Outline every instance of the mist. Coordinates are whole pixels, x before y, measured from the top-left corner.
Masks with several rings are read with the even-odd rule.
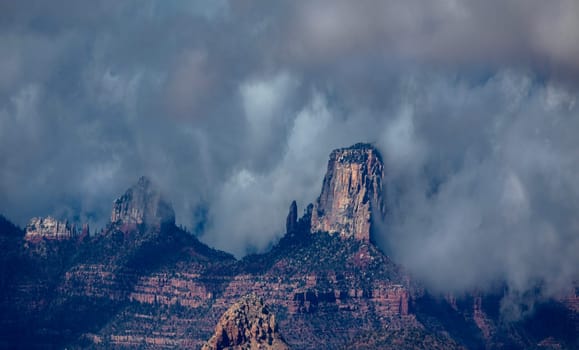
[[[578,168],[579,6],[574,0],[540,1],[364,1],[360,2],[338,1],[245,2],[213,1],[95,1],[2,1],[0,12],[0,213],[22,226],[32,217],[50,215],[103,228],[109,218],[112,201],[144,174],[154,179],[174,205],[178,223],[198,233],[202,241],[239,256],[265,250],[282,235],[289,205],[295,198],[301,210],[318,196],[330,151],[359,142],[375,142],[386,159],[388,215],[379,239],[384,250],[435,291],[486,290],[506,280],[511,289],[521,293],[541,285],[546,296],[561,293],[579,278]]]
[[[487,291],[506,283],[513,292],[520,293],[538,288],[550,296],[569,292],[578,276],[579,248],[578,222],[575,216],[579,194],[575,173],[579,170],[579,156],[571,145],[575,143],[575,130],[579,130],[575,99],[550,86],[542,86],[516,74],[506,72],[495,76],[474,89],[458,84],[448,86],[445,82],[427,93],[429,97],[403,109],[386,130],[380,146],[386,157],[388,218],[380,238],[383,247],[398,261],[432,289],[439,292],[476,290]],[[493,106],[496,112],[481,111],[481,106]],[[433,115],[431,103],[436,103],[438,112]],[[423,95],[421,86],[412,95]]]

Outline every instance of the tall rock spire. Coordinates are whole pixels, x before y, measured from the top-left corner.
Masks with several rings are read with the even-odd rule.
[[[321,193],[314,205],[311,222],[311,232],[323,231],[331,233],[336,233],[344,237],[354,237],[359,240],[370,241],[373,219],[382,218],[385,212],[385,207],[382,193],[383,189],[384,167],[381,156],[377,149],[370,144],[359,143],[350,147],[334,150],[330,155],[327,171],[324,179]]]
[[[126,191],[124,195],[114,201],[111,217],[111,223],[116,224],[145,224],[150,225],[171,224],[175,224],[175,213],[170,203],[164,199],[157,188],[155,188],[149,179],[143,176],[139,179],[138,183]]]
[[[293,234],[297,231],[298,223],[297,205],[296,200],[292,201],[286,221],[286,232],[289,234]]]

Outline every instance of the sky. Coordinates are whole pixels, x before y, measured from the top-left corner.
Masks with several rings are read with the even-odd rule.
[[[271,1],[53,0],[10,0],[0,2],[0,213],[23,227],[32,216],[54,216],[102,228],[109,218],[112,202],[143,174],[153,179],[174,205],[178,223],[198,233],[204,242],[239,256],[265,250],[282,235],[290,202],[296,199],[300,210],[318,197],[330,150],[360,142],[374,142],[384,155],[387,180],[388,217],[378,240],[386,252],[437,291],[485,290],[505,280],[520,295],[540,284],[547,295],[562,291],[579,278],[579,111],[579,3],[574,0],[501,0]]]

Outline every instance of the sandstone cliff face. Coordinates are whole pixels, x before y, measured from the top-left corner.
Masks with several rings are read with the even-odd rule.
[[[151,225],[170,224],[174,224],[175,220],[175,215],[171,204],[162,197],[158,189],[154,187],[149,179],[145,177],[141,177],[136,185],[132,187],[122,196],[114,201],[111,217],[111,223],[120,225],[143,224]]]
[[[209,341],[203,346],[203,350],[232,349],[263,349],[282,350],[289,349],[278,332],[275,316],[264,303],[263,299],[259,298],[253,293],[243,297],[226,311],[218,322],[215,333]]]
[[[312,232],[324,231],[331,233],[336,233],[344,237],[354,237],[359,240],[369,241],[372,227],[372,220],[382,218],[385,210],[382,194],[382,183],[384,176],[384,166],[380,154],[372,145],[360,143],[348,148],[337,149],[331,153],[327,171],[323,183],[322,192],[313,207],[311,227]]]
[[[31,241],[43,238],[58,240],[69,239],[77,235],[74,225],[70,225],[67,221],[61,222],[49,216],[45,218],[38,217],[32,218],[26,229],[25,240]]]

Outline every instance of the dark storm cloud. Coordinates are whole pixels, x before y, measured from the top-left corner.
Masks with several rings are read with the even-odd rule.
[[[387,159],[390,210],[382,239],[385,249],[436,290],[483,289],[504,280],[521,293],[542,281],[549,282],[550,295],[565,288],[577,275],[578,223],[574,218],[579,209],[577,142],[579,69],[579,5],[574,0],[532,1],[295,1],[272,4],[266,1],[127,1],[1,1],[0,7],[0,211],[23,226],[31,216],[50,214],[103,225],[107,220],[111,201],[142,174],[152,176],[174,203],[179,223],[195,228],[200,212],[208,213],[202,240],[240,256],[248,251],[263,250],[280,235],[289,203],[295,198],[302,207],[317,197],[330,150],[361,141],[375,141]]]

